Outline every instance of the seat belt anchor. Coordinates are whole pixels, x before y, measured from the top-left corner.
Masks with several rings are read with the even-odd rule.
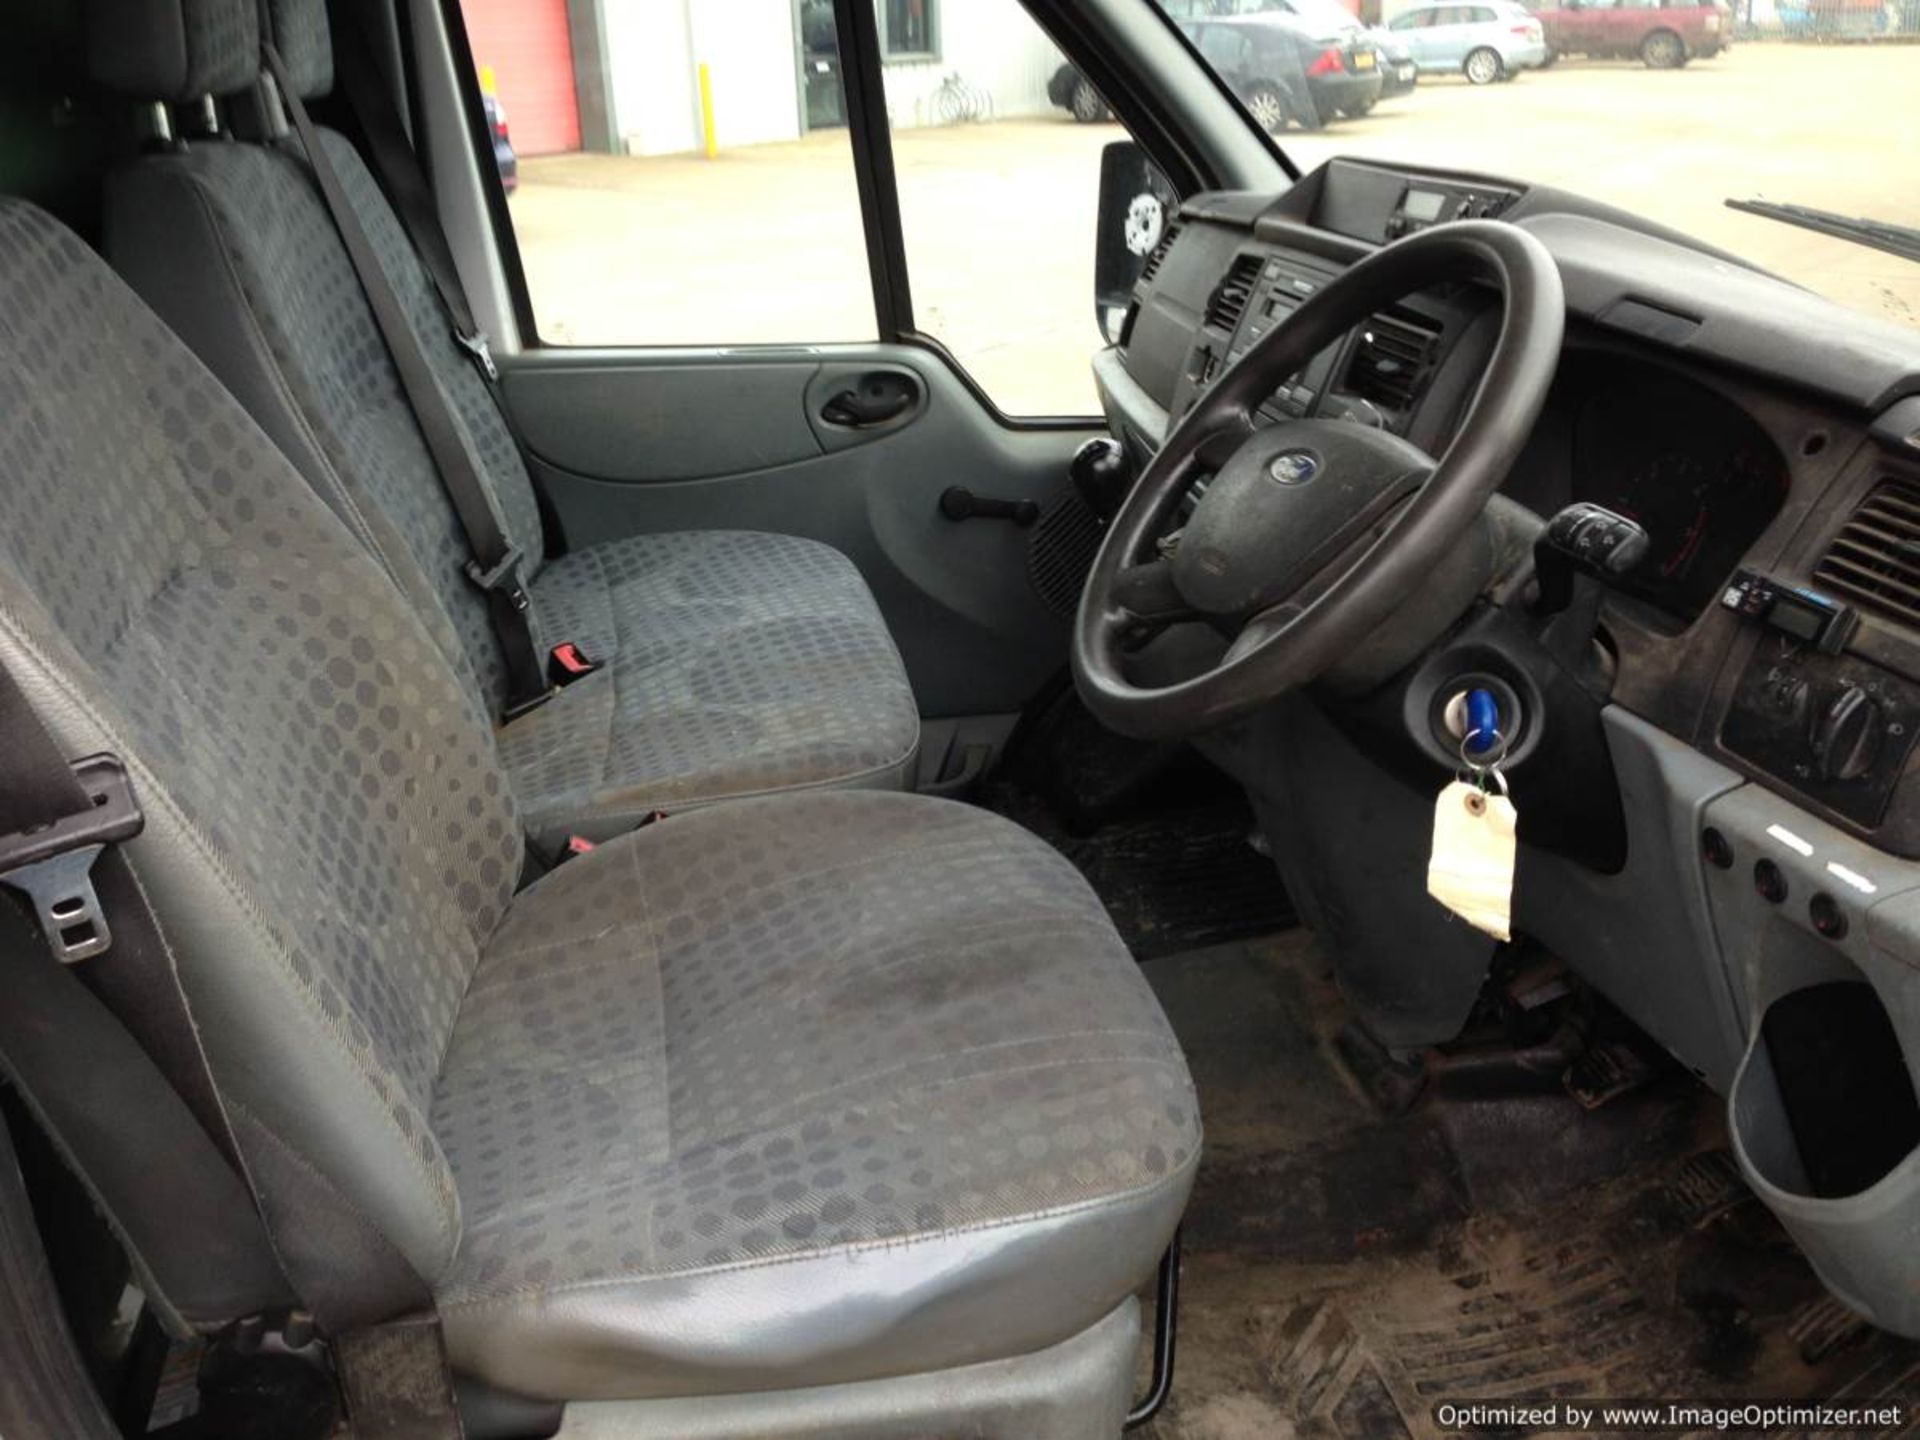
[[[454,339],[470,356],[490,384],[498,382],[499,372],[491,351],[489,338],[484,330],[465,331],[455,327],[452,332]]]
[[[23,893],[32,904],[51,950],[61,963],[74,963],[105,953],[113,943],[110,929],[92,880],[92,867],[105,846],[139,835],[145,823],[123,764],[112,754],[99,754],[72,762],[73,774],[92,803],[89,808],[0,838],[0,883]]]

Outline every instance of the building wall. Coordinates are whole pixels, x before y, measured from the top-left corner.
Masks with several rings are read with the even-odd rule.
[[[505,108],[516,151],[529,156],[580,149],[581,125],[575,86],[574,61],[567,0],[466,0],[463,11],[475,60]]]
[[[699,149],[703,142],[696,77],[698,63],[708,64],[712,81],[716,136],[723,147],[794,139],[799,133],[796,45],[791,0],[730,0],[723,6],[707,0],[605,0],[607,55],[621,140],[629,153],[647,155],[678,153]]]
[[[704,60],[711,73],[717,141],[722,148],[796,139],[802,128],[798,44],[792,0],[603,0],[607,60],[620,140],[627,153],[646,155],[682,153],[702,147],[696,68]],[[885,69],[890,122],[899,130],[949,119],[936,97],[942,83],[954,74],[982,99],[979,109],[1001,119],[1049,112],[1045,85],[1063,58],[1015,0],[945,0],[937,21],[941,54],[934,61],[890,62]]]
[[[966,88],[989,102],[994,119],[1048,114],[1047,81],[1065,59],[1016,0],[944,0],[937,18],[940,53],[933,61],[889,62],[884,73],[890,121],[895,130],[942,123],[944,108],[935,96],[948,77],[957,75]]]

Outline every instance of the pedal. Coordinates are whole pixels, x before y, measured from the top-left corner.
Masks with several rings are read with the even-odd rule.
[[[1822,1295],[1800,1307],[1787,1326],[1787,1335],[1795,1344],[1803,1361],[1809,1365],[1817,1365],[1866,1336],[1872,1327],[1830,1295]]]
[[[1700,1229],[1738,1205],[1752,1197],[1731,1154],[1724,1150],[1710,1150],[1691,1156],[1664,1186],[1664,1197],[1673,1214],[1680,1222],[1693,1229]]]
[[[1659,1072],[1634,1047],[1619,1041],[1607,1041],[1591,1046],[1569,1065],[1561,1080],[1568,1094],[1588,1110],[1594,1110],[1649,1083]]]
[[[1334,1037],[1335,1052],[1363,1091],[1384,1114],[1391,1117],[1406,1114],[1423,1094],[1429,1080],[1424,1056],[1402,1059],[1395,1056],[1356,1023],[1350,1021]]]

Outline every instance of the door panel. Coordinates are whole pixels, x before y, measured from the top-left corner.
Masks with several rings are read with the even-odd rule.
[[[822,447],[799,398],[820,370],[818,363],[769,362],[716,367],[666,364],[646,367],[644,384],[636,383],[634,369],[619,362],[597,363],[587,351],[562,364],[520,361],[502,367],[502,389],[529,449],[558,468],[601,479],[628,482],[691,480],[791,463],[821,454]]]
[[[1076,519],[1067,461],[1093,428],[1010,428],[996,420],[951,370],[928,352],[908,347],[823,348],[804,360],[781,354],[539,351],[505,362],[502,389],[571,546],[636,534],[700,528],[756,529],[814,537],[848,554],[872,587],[904,656],[924,715],[934,718],[1018,710],[1064,663],[1071,599],[1047,601],[1029,576],[1037,545],[1045,551]],[[836,426],[820,417],[828,402],[868,375],[911,377],[919,395],[906,412],[868,428]],[[997,518],[947,519],[939,496],[955,485],[987,498],[1034,500],[1044,517],[1030,528]]]

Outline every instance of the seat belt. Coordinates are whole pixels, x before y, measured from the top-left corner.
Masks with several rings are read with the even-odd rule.
[[[361,9],[349,0],[335,30],[335,75],[363,139],[372,170],[427,273],[446,313],[454,339],[467,351],[489,388],[497,387],[499,376],[486,332],[477,324],[448,238],[441,223],[433,191],[370,46]],[[507,408],[500,404],[502,421],[526,457]]]
[[[0,1061],[25,1103],[104,1210],[164,1312],[193,1328],[296,1303],[249,1193],[195,1032],[172,977],[172,962],[131,869],[113,845],[138,833],[144,823],[124,771],[113,756],[99,755],[69,765],[8,673],[0,669],[0,756],[6,757],[0,793],[0,883],[29,899],[34,924],[11,904],[0,915]]]
[[[69,763],[7,668],[0,666],[0,886],[26,899],[27,907],[0,903],[0,1068],[117,1232],[149,1295],[178,1327],[209,1330],[237,1319],[307,1309],[329,1333],[344,1395],[362,1440],[459,1440],[460,1431],[444,1346],[428,1285],[397,1250],[297,1157],[275,1158],[266,1128],[227,1108],[220,1098],[164,936],[133,870],[117,846],[139,834],[145,822],[123,765],[105,753]]]
[[[521,572],[524,558],[510,540],[466,434],[436,376],[406,310],[351,203],[276,49],[262,46],[263,59],[302,148],[323,201],[369,303],[443,487],[453,507],[471,552],[462,572],[485,596],[506,672],[508,694],[501,718],[510,721],[544,703],[553,692],[534,632],[531,604]]]

